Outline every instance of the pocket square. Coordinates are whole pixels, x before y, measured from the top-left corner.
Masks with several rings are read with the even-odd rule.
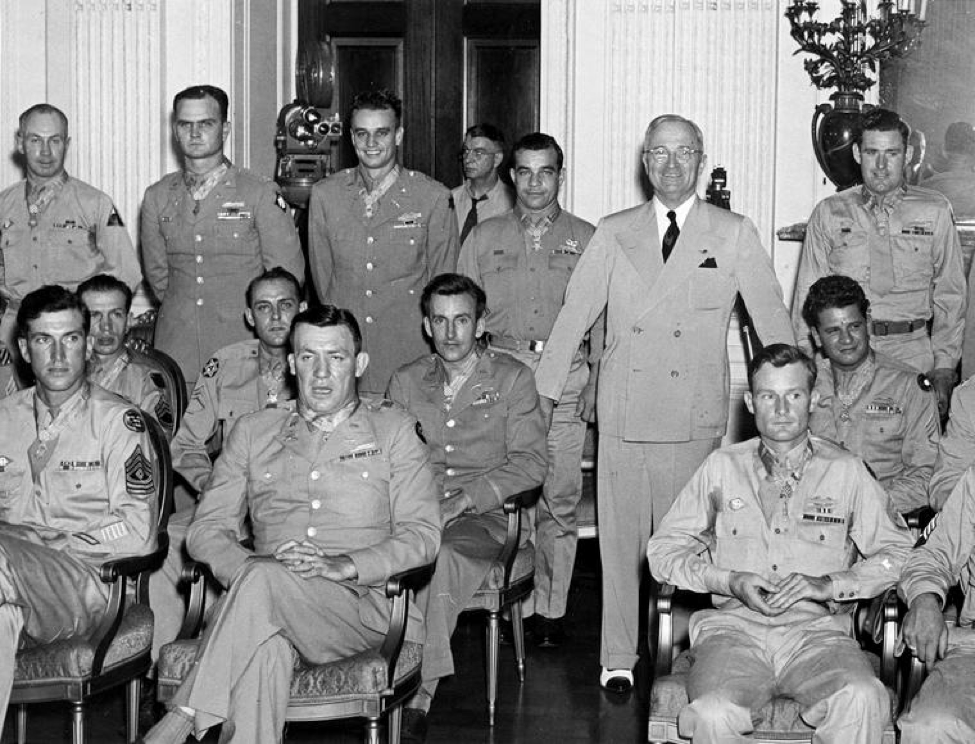
[[[713,269],[717,269],[717,265],[714,257],[707,257],[699,266],[699,268]]]

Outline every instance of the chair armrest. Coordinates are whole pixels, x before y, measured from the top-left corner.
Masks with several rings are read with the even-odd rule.
[[[657,623],[656,646],[653,650],[654,656],[654,678],[659,678],[670,674],[672,670],[674,640],[673,612],[675,608],[674,602],[676,587],[671,584],[664,583],[659,585],[657,591],[652,593],[651,600],[651,618],[655,618]]]
[[[503,509],[507,516],[507,525],[506,536],[498,560],[503,565],[504,577],[503,587],[506,591],[510,586],[512,570],[518,550],[521,530],[523,510],[534,506],[541,496],[542,488],[540,485],[513,495],[505,499]]]
[[[917,694],[921,686],[927,675],[927,671],[924,663],[919,660],[915,654],[905,650],[905,655],[909,657],[909,665],[906,674],[905,685],[900,699],[901,711],[906,710],[908,706]]]
[[[386,660],[387,672],[386,687],[390,690],[394,688],[396,666],[404,642],[408,619],[408,608],[411,595],[428,580],[434,569],[435,562],[393,574],[386,582],[386,594],[391,600],[389,628],[380,649],[381,656]]]
[[[140,556],[131,556],[107,561],[101,565],[99,570],[101,582],[112,583],[121,577],[131,578],[144,571],[154,571],[161,566],[168,552],[168,536],[164,533],[158,536],[156,549],[151,553]]]
[[[189,583],[190,591],[186,612],[176,640],[185,640],[194,638],[198,636],[203,624],[206,600],[206,577],[208,572],[205,564],[190,560],[185,563],[180,575],[180,582]]]

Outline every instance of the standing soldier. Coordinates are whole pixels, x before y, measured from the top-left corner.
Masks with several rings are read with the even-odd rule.
[[[461,185],[452,190],[451,194],[458,225],[460,242],[463,243],[476,225],[492,217],[503,214],[513,208],[512,189],[498,176],[505,157],[505,137],[497,127],[487,123],[471,126],[466,132],[461,157],[465,180]]]
[[[220,346],[250,338],[250,332],[243,322],[245,291],[249,281],[266,270],[279,265],[298,277],[304,276],[304,260],[296,230],[280,191],[272,181],[231,164],[222,151],[231,127],[227,119],[228,97],[222,89],[207,85],[196,85],[179,92],[174,99],[173,134],[184,163],[184,170],[169,174],[146,190],[141,219],[141,244],[146,278],[161,305],[156,327],[155,345],[178,361],[191,390],[203,364]]]
[[[456,269],[458,237],[448,189],[419,172],[401,168],[395,159],[403,138],[402,103],[391,91],[369,91],[355,96],[348,119],[352,143],[359,161],[358,167],[345,170],[317,183],[312,190],[309,208],[310,265],[318,297],[324,303],[349,308],[362,323],[363,344],[372,359],[360,382],[360,392],[383,395],[393,371],[429,350],[423,338],[419,301],[423,287],[436,275]]]
[[[513,147],[511,175],[517,192],[514,210],[479,224],[462,247],[457,269],[484,287],[490,312],[484,319],[490,345],[513,356],[535,371],[563,301],[566,286],[572,271],[594,232],[594,226],[562,209],[557,199],[565,174],[562,148],[548,134],[534,133],[521,138]],[[563,619],[574,563],[577,539],[575,511],[582,492],[581,462],[586,423],[580,414],[591,415],[595,386],[583,348],[577,350],[548,435],[548,468],[543,497],[537,513],[534,608],[539,615],[530,628],[537,645],[558,647],[564,637]]]

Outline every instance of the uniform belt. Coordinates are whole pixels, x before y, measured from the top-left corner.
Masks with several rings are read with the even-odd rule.
[[[876,336],[883,336],[909,333],[927,326],[927,321],[922,319],[916,319],[907,321],[887,321],[873,320],[871,324],[871,333]]]
[[[542,352],[546,343],[546,340],[527,340],[517,339],[506,336],[498,336],[491,334],[489,342],[492,345],[502,349],[513,351],[528,351],[538,353]]]

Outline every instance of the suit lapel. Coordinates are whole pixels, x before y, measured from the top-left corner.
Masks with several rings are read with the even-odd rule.
[[[705,246],[711,243],[709,235],[711,228],[711,222],[706,210],[702,208],[699,199],[695,199],[682,228],[677,242],[669,260],[663,265],[649,298],[650,305],[655,306],[674,291],[685,291],[692,274],[711,252]]]
[[[661,271],[664,266],[660,249],[660,238],[658,233],[656,219],[652,205],[649,201],[628,230],[620,232],[618,236],[618,241],[626,256],[648,288],[654,286]]]

